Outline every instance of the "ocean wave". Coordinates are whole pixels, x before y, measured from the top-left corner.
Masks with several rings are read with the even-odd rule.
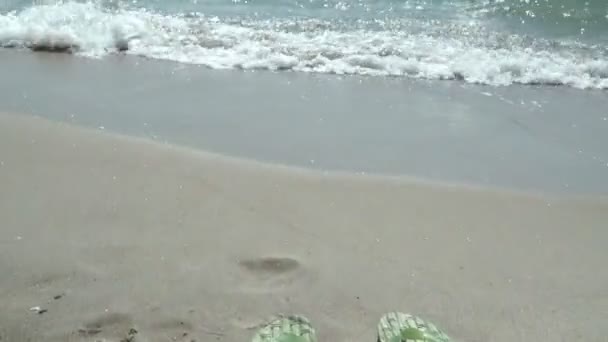
[[[590,0],[582,1],[560,0],[536,0],[532,1],[512,0],[483,0],[469,7],[482,13],[487,13],[495,15],[509,16],[524,19],[534,19],[550,21],[559,24],[568,24],[569,22],[584,23],[591,23],[608,24],[608,3],[604,0]]]
[[[69,52],[84,56],[98,58],[119,52],[151,58],[203,65],[218,69],[244,69],[289,70],[305,72],[383,76],[405,76],[414,78],[455,80],[492,85],[526,84],[543,85],[566,85],[579,88],[608,89],[608,52],[605,47],[552,42],[505,34],[488,32],[481,26],[471,23],[436,25],[410,30],[407,23],[377,20],[346,25],[315,19],[269,19],[265,20],[209,17],[200,14],[180,15],[167,15],[141,9],[107,8],[91,3],[66,2],[52,5],[40,5],[0,15],[0,45],[4,47],[20,47],[41,50]]]

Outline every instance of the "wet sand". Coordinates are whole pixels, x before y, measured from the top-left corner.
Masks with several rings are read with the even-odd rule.
[[[416,313],[439,324],[454,340],[474,342],[573,341],[602,342],[608,335],[608,274],[605,270],[608,212],[608,198],[549,196],[420,182],[414,180],[310,171],[248,161],[72,126],[26,115],[1,114],[0,121],[0,341],[119,341],[128,337],[135,341],[247,341],[257,325],[273,313],[302,313],[311,318],[322,341],[375,341],[374,327],[383,311],[398,310]],[[29,311],[34,306],[46,311]]]
[[[0,60],[3,67],[0,82],[0,111],[32,114],[51,119],[182,145],[222,154],[321,170],[357,172],[391,175],[409,175],[434,181],[520,189],[546,193],[587,194],[608,194],[608,100],[605,91],[579,90],[566,87],[542,87],[526,86],[492,87],[447,81],[424,81],[405,78],[351,77],[285,72],[246,72],[209,69],[197,66],[149,60],[132,56],[116,56],[95,60],[67,55],[0,50]]]

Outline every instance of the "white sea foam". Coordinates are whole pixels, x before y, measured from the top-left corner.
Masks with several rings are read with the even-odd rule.
[[[67,50],[83,56],[100,57],[127,49],[125,53],[186,63],[200,64],[213,68],[263,69],[326,73],[389,76],[404,76],[427,79],[458,79],[468,82],[494,85],[527,84],[567,85],[579,88],[608,89],[608,53],[600,47],[571,47],[524,43],[525,39],[492,36],[489,44],[487,36],[475,38],[474,34],[439,34],[440,30],[413,30],[388,28],[344,27],[316,20],[289,21],[285,19],[251,21],[228,20],[201,16],[170,16],[142,10],[104,9],[92,3],[67,3],[53,5],[42,5],[30,7],[24,10],[0,15],[0,45],[6,47],[25,47],[50,50]]]

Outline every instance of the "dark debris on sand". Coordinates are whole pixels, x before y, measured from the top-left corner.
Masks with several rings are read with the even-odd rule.
[[[55,42],[51,43],[47,42],[43,42],[39,43],[34,43],[28,46],[32,51],[38,52],[61,53],[73,53],[78,50],[78,46],[70,43],[64,42]]]
[[[137,329],[131,328],[128,333],[126,338],[121,339],[120,342],[134,342],[135,340],[135,338],[138,333]]]

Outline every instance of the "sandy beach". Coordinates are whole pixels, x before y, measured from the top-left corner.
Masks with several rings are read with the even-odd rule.
[[[0,0],[0,342],[250,342],[257,331],[277,315],[301,314],[311,320],[320,342],[377,342],[377,323],[388,312],[410,313],[439,326],[451,338],[424,342],[608,342],[608,7],[601,1],[262,0],[258,1],[136,0]],[[419,329],[410,324],[400,336],[410,342]]]
[[[309,171],[236,159],[74,126],[25,115],[0,114],[0,341],[193,341],[247,341],[259,324],[274,313],[302,313],[313,321],[321,341],[374,341],[376,320],[387,310],[411,311],[438,323],[457,342],[570,341],[604,342],[608,333],[608,274],[605,270],[608,212],[608,199],[600,197],[557,197],[425,183],[412,180]]]

